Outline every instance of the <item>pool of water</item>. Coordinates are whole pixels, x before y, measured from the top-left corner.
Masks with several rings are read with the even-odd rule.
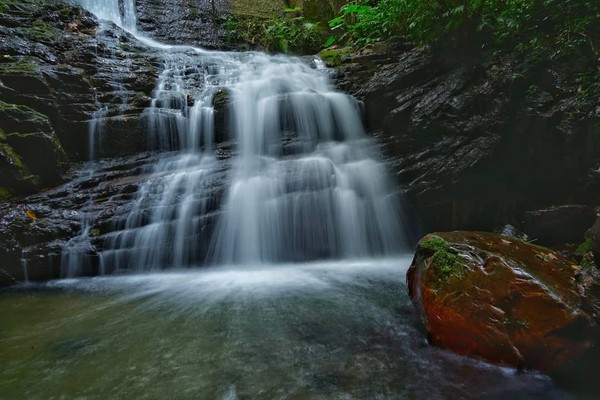
[[[16,287],[0,291],[0,399],[428,399],[575,399],[572,395],[560,389],[546,376],[535,373],[520,373],[455,355],[429,346],[418,326],[415,312],[406,293],[405,274],[409,258],[249,267],[244,269],[223,268],[190,270],[158,274],[117,276],[55,281],[41,285]]]

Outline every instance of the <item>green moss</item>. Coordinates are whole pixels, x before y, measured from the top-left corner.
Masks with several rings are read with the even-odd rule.
[[[0,75],[29,75],[36,74],[40,72],[40,59],[36,57],[22,56],[18,57],[11,57],[11,59],[15,61],[0,63]]]
[[[584,269],[589,269],[593,267],[594,263],[588,258],[583,258],[580,264],[580,266]]]
[[[580,245],[575,251],[575,253],[579,255],[583,255],[587,253],[592,251],[592,240],[590,239],[588,239]]]
[[[214,95],[213,100],[213,104],[215,108],[221,108],[230,101],[230,95],[228,91],[224,90],[220,90]]]
[[[432,254],[432,265],[440,276],[439,280],[441,284],[445,284],[449,282],[452,277],[461,278],[462,276],[460,257],[456,253],[444,239],[436,236],[431,236],[421,241],[419,245],[421,249]]]
[[[443,239],[439,237],[435,236],[430,237],[425,239],[418,245],[424,250],[429,251],[433,253],[440,251],[449,251],[450,247],[448,243]]]
[[[516,324],[519,328],[524,329],[528,329],[529,327],[529,321],[525,319],[521,320],[522,319],[518,319],[516,322]]]
[[[344,56],[350,53],[350,48],[343,48],[341,49],[329,49],[323,50],[317,54],[327,65],[335,67],[340,66],[344,61]]]
[[[21,29],[22,33],[23,33],[28,37],[33,40],[45,43],[52,43],[58,40],[61,36],[61,32],[57,29],[49,25],[43,21],[38,19],[32,23],[31,27]]]
[[[0,155],[4,157],[7,162],[17,168],[22,175],[27,175],[25,166],[19,155],[15,151],[11,146],[6,143],[0,143]]]
[[[2,187],[0,187],[0,200],[4,200],[9,198],[13,196],[13,192],[8,188]]]
[[[20,104],[8,103],[0,101],[0,111],[9,110],[17,110],[27,114],[30,118],[36,122],[41,123],[49,124],[47,117],[43,114],[25,105]]]

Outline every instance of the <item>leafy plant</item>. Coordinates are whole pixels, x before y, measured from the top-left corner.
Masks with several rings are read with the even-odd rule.
[[[315,53],[319,50],[324,39],[324,33],[317,23],[312,22],[301,16],[296,17],[284,18],[277,18],[269,20],[265,20],[253,18],[233,18],[226,21],[227,39],[230,45],[241,43],[270,52],[299,53]]]
[[[575,251],[575,253],[579,255],[583,255],[587,253],[592,251],[592,240],[590,239],[588,239],[580,245]]]
[[[382,40],[397,35],[422,44],[444,41],[458,44],[469,44],[481,46],[502,46],[528,52],[540,49],[551,49],[550,58],[557,58],[577,52],[585,53],[598,64],[600,33],[600,2],[596,0],[379,0],[355,0],[341,8],[339,16],[330,21],[330,27],[336,34],[334,39],[329,39],[326,44],[330,45],[334,41],[356,45],[362,45]]]

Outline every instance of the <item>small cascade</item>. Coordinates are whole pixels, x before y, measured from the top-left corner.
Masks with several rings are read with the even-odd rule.
[[[100,135],[104,129],[105,119],[108,112],[108,107],[102,107],[93,114],[91,119],[88,124],[88,160],[92,163],[97,159],[96,150],[98,143],[101,139]],[[93,172],[93,167],[89,167],[90,172]]]
[[[91,242],[91,225],[95,215],[93,198],[91,196],[81,210],[81,217],[80,221],[81,229],[78,235],[70,239],[63,248],[61,255],[61,276],[68,278],[89,274],[94,270],[91,260],[91,255],[95,252]],[[81,170],[79,178],[93,176],[96,169],[96,145],[104,129],[105,118],[108,111],[107,107],[103,106],[93,114],[92,118],[88,123],[88,162],[85,167]]]
[[[77,0],[76,2],[83,7],[96,15],[99,19],[104,20],[111,21],[123,28],[133,32],[136,31],[137,20],[135,12],[135,5],[134,0],[122,0],[121,2],[117,0]]]
[[[363,132],[359,105],[352,97],[333,90],[321,61],[281,56],[272,56],[257,52],[233,53],[210,51],[187,46],[170,46],[153,42],[133,30],[138,39],[163,54],[164,66],[155,88],[151,104],[144,114],[150,146],[162,154],[159,160],[146,171],[147,176],[127,214],[115,220],[112,233],[105,235],[104,249],[99,252],[100,272],[142,271],[187,267],[208,263],[217,265],[275,263],[322,259],[379,257],[400,253],[406,243],[398,199],[374,144]],[[127,11],[117,13],[116,1],[93,2],[100,18],[114,17],[117,24],[125,25]],[[225,95],[229,101],[227,126],[216,131],[214,99]],[[236,147],[231,161],[223,162],[216,149],[222,141],[231,141]],[[84,220],[82,234],[73,240],[72,247],[88,242],[89,227]],[[63,259],[63,263],[70,264],[75,261]]]
[[[91,199],[86,206],[86,209],[81,212],[82,216],[81,221],[81,230],[79,234],[69,240],[63,249],[61,257],[61,276],[65,278],[71,278],[84,275],[89,275],[93,270],[90,257],[94,250],[90,242],[90,213],[89,209],[92,205]]]
[[[147,116],[149,129],[149,139],[155,149],[168,150],[186,150],[190,152],[197,152],[202,149],[206,152],[212,152],[214,129],[214,118],[213,97],[217,92],[227,81],[227,68],[221,60],[209,57],[202,57],[200,53],[191,49],[186,52],[183,48],[181,52],[168,52],[165,56],[164,66],[159,78]]]
[[[22,266],[23,270],[24,283],[27,284],[29,283],[29,274],[27,256],[27,252],[28,250],[24,248],[25,249],[22,249],[20,261]]]

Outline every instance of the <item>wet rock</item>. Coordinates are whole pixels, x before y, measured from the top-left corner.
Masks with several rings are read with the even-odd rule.
[[[231,99],[230,93],[226,91],[220,91],[213,96],[213,104],[215,115],[214,119],[215,123],[215,128],[214,130],[216,135],[215,140],[218,143],[234,139],[229,137],[230,133],[229,119],[230,115],[229,115]]]
[[[96,157],[127,154],[147,149],[142,133],[143,126],[136,121],[149,103],[149,97],[154,87],[161,58],[116,26],[107,23],[104,30],[92,15],[79,7],[63,0],[41,1],[37,0],[15,1],[2,2],[0,9],[0,93],[2,129],[7,136],[2,145],[1,163],[5,172],[0,188],[13,194],[28,193],[58,182],[64,170],[65,154],[69,160],[84,160],[90,156],[89,130],[90,122],[102,109],[107,120],[97,122],[95,126],[106,127],[105,132],[96,132],[103,145],[94,151]],[[40,178],[33,182],[29,176]]]
[[[595,113],[598,95],[582,97],[578,90],[580,84],[571,71],[587,67],[580,65],[549,64],[511,55],[497,57],[484,53],[467,57],[459,57],[426,47],[416,47],[395,39],[384,50],[373,49],[370,54],[347,54],[336,69],[335,82],[341,88],[355,95],[363,101],[367,128],[377,138],[402,190],[414,206],[425,231],[464,229],[491,231],[508,223],[519,227],[526,211],[564,204],[600,204],[600,138],[597,134],[598,117]]]
[[[28,279],[32,281],[42,281],[66,276],[62,260],[64,248],[70,248],[69,254],[77,260],[79,275],[90,276],[99,275],[99,254],[106,248],[113,237],[126,229],[125,222],[129,213],[136,204],[136,198],[139,187],[150,178],[154,165],[159,161],[159,155],[152,153],[138,153],[134,155],[107,159],[91,164],[81,165],[69,172],[67,182],[60,186],[29,196],[0,202],[0,286],[9,285]],[[199,257],[197,264],[201,265],[208,250],[212,233],[218,219],[227,182],[230,152],[218,145],[214,151],[220,159],[221,167],[215,170],[202,193],[208,200],[202,214],[196,217],[201,219],[202,231],[199,237],[189,240],[196,240]],[[152,222],[153,201],[148,201],[141,206],[142,226]]]
[[[523,230],[528,235],[533,238],[537,239],[539,244],[546,245],[551,245],[563,243],[579,243],[583,242],[585,232],[593,225],[596,218],[596,212],[592,207],[581,205],[563,205],[565,206],[552,207],[540,210],[529,211],[524,214]]]
[[[200,0],[190,1],[185,4],[178,0],[159,1],[151,0],[136,2],[136,10],[138,18],[138,28],[153,38],[168,43],[177,44],[194,45],[209,48],[219,48],[223,47],[225,36],[224,26],[228,9],[228,2],[221,0]]]
[[[421,316],[432,344],[466,355],[501,364],[550,372],[570,368],[574,362],[594,345],[597,340],[593,316],[597,317],[598,301],[590,291],[592,286],[581,274],[579,267],[550,250],[515,239],[486,233],[457,231],[448,233],[437,233],[428,235],[420,241],[412,264],[407,273],[409,294]]]
[[[590,239],[591,245],[591,249],[595,260],[598,265],[600,262],[600,217],[598,217],[593,225],[586,233],[586,238]]]

